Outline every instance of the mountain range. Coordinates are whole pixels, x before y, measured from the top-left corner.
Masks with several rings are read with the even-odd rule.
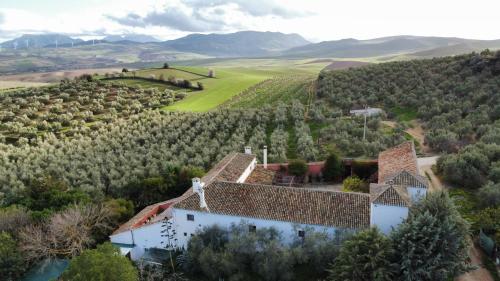
[[[494,49],[500,48],[500,40],[477,40],[449,37],[397,36],[385,37],[366,40],[346,39],[311,43],[298,34],[287,34],[276,32],[241,31],[227,34],[192,34],[176,39],[161,42],[152,36],[139,34],[109,35],[98,41],[85,41],[58,34],[24,35],[20,37],[0,44],[3,49],[47,48],[60,47],[91,45],[97,43],[110,43],[107,48],[119,48],[119,45],[137,45],[137,48],[155,51],[159,50],[176,52],[191,53],[213,57],[274,57],[297,58],[360,58],[394,56],[405,55],[411,57],[428,57],[452,55],[482,50],[487,48]]]
[[[298,34],[287,34],[276,32],[241,31],[227,34],[193,34],[177,39],[159,42],[156,38],[147,35],[133,34],[107,36],[103,39],[86,41],[58,34],[24,35],[18,38],[0,44],[0,73],[15,73],[31,71],[49,71],[73,68],[87,68],[156,63],[168,61],[186,61],[204,59],[237,58],[321,59],[327,59],[357,61],[384,61],[419,58],[428,58],[461,54],[487,49],[500,49],[500,40],[475,40],[458,38],[411,36],[394,36],[366,40],[346,39],[311,43]]]
[[[487,48],[496,49],[500,48],[500,40],[477,40],[447,37],[400,36],[394,36],[365,40],[347,39],[331,41],[326,41],[292,48],[283,52],[281,56],[300,58],[332,57],[337,58],[359,58],[389,56],[405,55],[417,57],[429,57],[453,55],[486,49]]]

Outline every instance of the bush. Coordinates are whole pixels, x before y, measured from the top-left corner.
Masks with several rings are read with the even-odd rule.
[[[500,206],[500,183],[495,184],[491,182],[479,189],[477,194],[479,201],[483,208],[484,207],[491,207]]]
[[[332,152],[327,158],[325,162],[325,165],[323,169],[323,174],[324,178],[328,181],[332,181],[336,180],[342,175],[343,169],[342,161],[339,156],[336,152]]]
[[[122,73],[126,73],[130,71],[126,68],[123,68],[122,71]]]
[[[298,176],[303,176],[307,173],[308,169],[308,166],[305,160],[300,159],[296,159],[294,160],[290,160],[288,164],[288,171],[291,175]]]
[[[25,268],[23,258],[19,250],[18,250],[16,241],[6,232],[0,232],[0,279],[3,280],[10,281],[19,280]]]
[[[168,63],[164,63],[163,66],[164,69],[169,69],[169,64]]]
[[[339,244],[343,238],[339,231],[332,240],[326,233],[318,233],[309,228],[305,230],[307,234],[305,238],[298,238],[290,245],[283,244],[280,232],[273,228],[258,228],[255,232],[249,231],[248,224],[243,222],[237,225],[233,225],[228,229],[223,229],[216,225],[205,228],[190,239],[186,252],[181,257],[183,267],[186,272],[202,280],[297,280],[295,273],[298,267],[307,268],[309,280],[315,280],[319,277],[323,277],[328,263],[336,257]]]
[[[357,176],[351,176],[344,179],[343,184],[343,191],[348,192],[368,192],[368,184]]]
[[[121,255],[119,249],[113,246],[111,243],[107,242],[97,247],[98,249],[86,250],[79,256],[72,259],[67,269],[62,274],[61,279],[65,281],[85,281],[89,280],[100,281],[137,281],[138,277],[137,270],[129,259]]]
[[[391,240],[381,233],[375,227],[371,229],[359,232],[351,238],[343,243],[340,252],[333,265],[330,271],[329,280],[336,281],[356,281],[361,280],[386,281],[394,280],[395,271],[392,264],[393,252]]]

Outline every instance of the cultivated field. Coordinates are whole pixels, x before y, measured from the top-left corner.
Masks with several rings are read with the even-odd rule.
[[[47,72],[31,73],[27,73],[11,75],[0,76],[0,81],[18,81],[25,82],[48,83],[55,83],[65,78],[72,79],[79,76],[83,74],[94,74],[96,73],[101,75],[107,73],[116,73],[121,72],[122,68],[89,68],[91,69],[86,69],[70,70]]]
[[[15,81],[4,81],[0,80],[0,91],[3,91],[13,89],[29,87],[36,87],[50,85],[47,83],[35,82]]]

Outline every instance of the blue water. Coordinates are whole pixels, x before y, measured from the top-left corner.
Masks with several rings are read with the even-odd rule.
[[[44,261],[39,263],[32,268],[24,277],[21,281],[45,281],[54,280],[58,278],[66,268],[70,261],[63,259],[58,259],[56,260]]]

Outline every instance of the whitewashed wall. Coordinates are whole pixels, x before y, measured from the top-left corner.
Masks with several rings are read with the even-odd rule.
[[[239,183],[244,183],[245,181],[251,173],[255,168],[256,164],[256,160],[255,158],[242,174],[236,182]]]
[[[425,197],[427,191],[428,190],[424,188],[414,187],[409,186],[408,188],[407,186],[408,195],[409,193],[412,202],[416,202]]]
[[[370,222],[371,226],[377,226],[383,233],[387,234],[405,219],[407,218],[408,214],[408,207],[391,206],[376,204],[371,203],[371,209]]]
[[[317,232],[325,232],[333,236],[335,229],[334,227],[326,227],[317,225],[297,224],[285,222],[233,216],[223,215],[211,213],[193,211],[173,208],[173,221],[177,236],[177,244],[179,248],[186,248],[190,237],[195,234],[197,230],[201,230],[202,228],[207,226],[218,225],[223,228],[227,228],[231,226],[231,224],[238,224],[242,222],[254,225],[258,228],[256,229],[273,227],[282,233],[283,243],[291,243],[298,235],[296,229],[303,229],[310,228]],[[188,213],[194,215],[194,221],[188,221],[187,217]]]
[[[166,246],[160,242],[167,240],[162,235],[161,231],[165,229],[162,226],[163,222],[159,222],[149,225],[145,225],[139,228],[133,229],[133,230],[120,233],[110,236],[110,241],[113,243],[121,243],[130,245],[135,244],[135,247],[131,251],[131,259],[136,260],[140,258],[144,254],[144,250],[150,248],[163,248]]]

